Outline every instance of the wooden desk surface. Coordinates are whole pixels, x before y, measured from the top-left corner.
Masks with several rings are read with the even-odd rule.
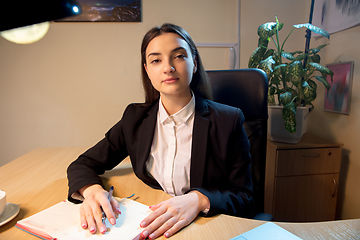
[[[4,190],[7,194],[7,201],[19,205],[21,209],[17,217],[6,224],[0,227],[0,240],[25,239],[39,239],[15,227],[16,222],[45,209],[67,198],[67,183],[66,172],[67,166],[81,154],[87,148],[41,148],[36,149],[5,165],[0,168],[0,189]],[[208,218],[200,217],[187,227],[172,237],[170,239],[212,239],[216,240],[223,239],[229,239],[254,228],[265,222],[223,215],[219,215]],[[111,171],[107,172],[103,177],[104,184],[107,186],[113,185],[115,187],[114,196],[123,197],[131,195],[133,192],[138,197],[137,201],[148,205],[152,205],[171,197],[160,190],[155,190],[149,187],[136,178],[131,168],[129,161],[125,161]],[[360,219],[346,220],[329,222],[311,223],[277,223],[278,225],[304,239],[360,239]],[[163,236],[158,239],[165,239]]]

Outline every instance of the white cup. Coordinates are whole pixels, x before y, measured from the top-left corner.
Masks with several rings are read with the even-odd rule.
[[[6,193],[4,191],[0,190],[0,215],[4,212],[6,205]]]

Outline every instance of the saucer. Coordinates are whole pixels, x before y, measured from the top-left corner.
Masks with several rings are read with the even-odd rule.
[[[0,226],[1,226],[7,223],[13,219],[15,217],[16,217],[20,210],[20,207],[16,204],[11,203],[7,203],[4,211],[0,216]]]

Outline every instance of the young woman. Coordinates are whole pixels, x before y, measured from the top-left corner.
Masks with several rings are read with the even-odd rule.
[[[125,157],[130,156],[134,172],[145,183],[154,188],[161,189],[175,197],[151,207],[153,212],[139,224],[143,229],[140,237],[153,239],[163,234],[169,237],[192,222],[199,213],[207,216],[222,213],[238,216],[249,216],[253,209],[249,146],[247,136],[243,127],[244,117],[241,110],[211,101],[211,89],[197,49],[189,34],[181,27],[171,24],[165,24],[150,30],[144,37],[141,48],[143,85],[145,92],[145,103],[131,104],[127,107],[121,120],[106,133],[105,138],[83,154],[68,167],[69,191],[69,200],[76,202],[83,201],[80,213],[82,226],[94,234],[97,230],[103,234],[107,230],[101,220],[101,207],[111,223],[116,224],[115,215],[120,211],[119,205],[115,199],[108,201],[108,192],[104,190],[99,175],[119,164]]]

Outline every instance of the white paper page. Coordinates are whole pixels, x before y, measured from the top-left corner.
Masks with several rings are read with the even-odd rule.
[[[142,204],[128,199],[122,199],[120,202],[120,207],[121,213],[116,220],[116,225],[111,225],[107,219],[106,221],[107,233],[103,234],[98,233],[94,235],[90,234],[88,230],[81,229],[80,222],[75,226],[70,228],[56,236],[59,240],[78,239],[98,239],[102,240],[119,239],[128,239],[130,240],[136,237],[143,230],[140,226],[141,221],[151,213],[151,211],[148,206]]]
[[[81,205],[79,204],[75,204],[65,201],[63,201],[51,207],[18,222],[20,224],[39,230],[48,234],[53,237],[55,237],[61,233],[64,229],[68,229],[77,224],[80,220],[79,209]]]

